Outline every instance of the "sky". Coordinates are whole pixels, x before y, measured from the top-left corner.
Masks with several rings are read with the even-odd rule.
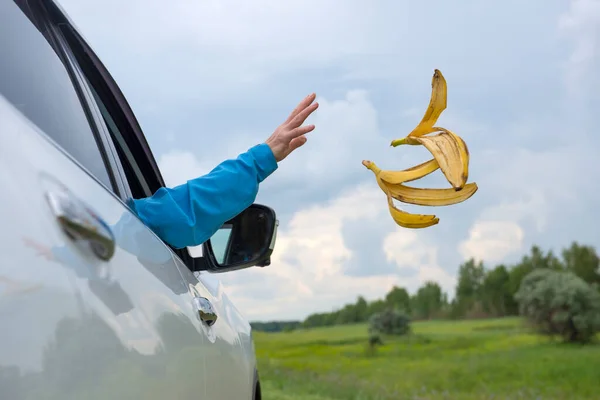
[[[380,298],[395,284],[413,292],[427,280],[436,281],[452,297],[459,264],[472,257],[490,266],[515,262],[535,244],[557,252],[574,240],[600,248],[598,164],[600,141],[593,113],[600,108],[600,0],[460,1],[360,0],[166,0],[59,0],[61,4],[120,85],[142,126],[169,187],[206,173],[223,160],[234,157],[266,139],[304,96],[315,91],[320,107],[306,122],[317,125],[306,145],[279,164],[279,169],[262,184],[256,201],[274,208],[281,222],[271,266],[215,275],[242,313],[251,320],[300,319],[313,312],[334,310],[362,295],[369,300]],[[479,191],[465,203],[436,209],[401,205],[406,211],[437,214],[439,225],[414,231],[396,226],[388,212],[385,196],[361,161],[368,158],[384,169],[405,169],[431,158],[426,150],[417,146],[390,148],[390,140],[407,135],[419,122],[429,101],[432,73],[439,68],[448,82],[448,106],[437,124],[458,133],[468,144],[471,156],[469,181],[478,183]],[[440,171],[422,180],[425,187],[448,187]]]

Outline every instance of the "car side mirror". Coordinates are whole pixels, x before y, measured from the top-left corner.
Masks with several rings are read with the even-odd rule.
[[[274,210],[264,205],[253,204],[226,223],[207,241],[202,246],[202,258],[194,258],[195,270],[206,270],[220,273],[257,266],[263,267],[270,265],[270,257],[274,248],[278,224]],[[189,253],[194,257],[193,251]]]

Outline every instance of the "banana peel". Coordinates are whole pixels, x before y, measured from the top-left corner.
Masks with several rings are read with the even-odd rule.
[[[468,179],[469,152],[465,141],[454,133],[444,128],[434,126],[447,106],[447,83],[441,72],[436,68],[432,80],[432,90],[430,102],[423,118],[416,128],[404,138],[393,140],[390,145],[394,147],[406,144],[413,145],[422,145],[427,148],[437,161],[445,177],[455,190],[461,190]],[[436,135],[430,136],[425,135],[436,132],[442,132]]]
[[[468,179],[469,153],[467,145],[462,138],[447,129],[439,127],[432,127],[429,132],[441,132],[436,135],[431,136],[413,137],[406,137],[397,141],[397,145],[407,144],[410,145],[424,145],[434,157],[446,178],[455,190],[462,190]]]
[[[453,132],[445,128],[435,126],[440,116],[447,106],[447,84],[445,78],[439,70],[435,69],[432,81],[432,90],[429,104],[421,121],[406,137],[392,141],[391,146],[396,147],[402,145],[422,145],[431,153],[434,158],[414,167],[399,171],[381,170],[374,162],[366,160],[362,164],[373,172],[379,187],[386,195],[389,211],[393,219],[398,225],[408,228],[425,228],[436,224],[440,221],[435,215],[415,214],[408,213],[397,208],[393,203],[394,199],[404,203],[426,206],[445,206],[457,204],[466,201],[479,189],[476,183],[467,183],[469,172],[469,150],[464,140]],[[403,183],[420,179],[434,172],[439,168],[452,187],[448,189],[425,189],[408,186]],[[428,136],[431,132],[437,134]]]
[[[379,176],[382,171],[376,164],[368,160],[364,160],[363,165],[374,173],[378,184],[381,189],[386,195],[388,202],[388,206],[390,214],[395,222],[401,227],[417,229],[420,228],[425,228],[436,224],[440,221],[435,215],[413,214],[403,211],[395,207],[392,196],[385,183],[381,180]],[[422,169],[423,174],[425,170],[427,169]],[[402,173],[407,171],[398,171]]]
[[[435,68],[432,80],[432,91],[429,104],[421,121],[415,129],[409,133],[408,137],[419,137],[429,133],[431,129],[436,123],[438,119],[447,106],[447,84],[445,79],[441,72]]]
[[[391,184],[398,184],[413,181],[421,178],[433,172],[439,168],[439,164],[437,160],[433,159],[426,162],[402,171],[395,171],[379,170],[379,178],[386,183]]]

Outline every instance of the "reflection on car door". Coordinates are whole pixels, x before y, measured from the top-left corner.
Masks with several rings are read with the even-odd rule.
[[[181,260],[175,259],[193,295],[208,299],[217,315],[217,321],[211,326],[202,323],[202,327],[210,343],[205,347],[207,363],[206,368],[207,390],[211,399],[251,399],[253,392],[255,356],[251,335],[250,325],[242,316],[224,292],[222,286],[217,279],[207,279],[208,272],[192,272]]]
[[[38,30],[49,31],[41,9],[35,9],[37,28],[12,1],[0,1],[0,115],[0,185],[3,189],[3,205],[1,209],[3,261],[0,265],[2,332],[0,343],[0,399],[42,398],[47,399],[159,399],[172,398],[189,399],[206,398],[204,333],[198,327],[188,289],[176,266],[171,252],[129,209],[114,193],[114,171],[105,168],[107,158],[95,127],[90,125],[81,88],[75,85],[63,61]],[[34,7],[32,2],[21,2],[23,7]],[[68,145],[74,139],[79,145]]]
[[[77,307],[63,307],[62,318],[56,322],[54,335],[46,334],[45,350],[39,349],[43,360],[41,372],[50,390],[60,398],[133,398],[162,399],[172,396],[176,398],[197,398],[205,395],[205,344],[203,334],[190,317],[193,313],[188,292],[174,263],[171,252],[116,198],[72,161],[30,129],[20,128],[17,132],[19,148],[24,149],[19,156],[2,160],[14,161],[13,167],[19,169],[23,184],[18,197],[16,189],[10,192],[19,203],[12,203],[10,211],[26,217],[29,209],[36,210],[36,220],[25,219],[21,222],[31,221],[28,230],[22,224],[19,233],[24,241],[33,242],[39,248],[47,248],[53,256],[53,262],[60,266],[70,285],[71,300]],[[60,218],[75,225],[98,227],[105,223],[116,245],[113,256],[105,262],[89,247],[84,234],[81,241],[74,241],[61,228]],[[3,326],[16,336],[30,333],[18,331],[18,326]],[[37,309],[29,309],[30,318],[37,320]],[[4,135],[1,147],[9,148]],[[45,284],[32,278],[29,283]],[[5,109],[1,115],[6,119],[7,113]],[[51,207],[50,202],[60,206]]]

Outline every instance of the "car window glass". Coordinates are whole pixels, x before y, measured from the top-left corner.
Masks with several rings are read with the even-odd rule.
[[[61,60],[41,33],[23,13],[13,1],[0,1],[0,66],[0,94],[11,103],[44,132],[108,187],[112,187],[104,162],[95,137],[73,84],[66,69]]]
[[[89,86],[94,96],[113,141],[128,181],[133,197],[137,199],[147,197],[152,194],[151,190],[143,174],[138,165],[132,152],[126,142],[122,134],[113,118],[107,109],[104,103],[92,85]]]

